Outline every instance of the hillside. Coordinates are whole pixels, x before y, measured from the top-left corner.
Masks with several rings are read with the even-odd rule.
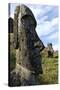
[[[52,58],[48,58],[47,56],[47,52],[44,50],[39,54],[41,54],[42,62],[43,74],[40,74],[38,78],[38,79],[41,85],[42,83],[42,85],[45,84],[57,84],[58,82],[58,51],[54,52],[53,57]],[[13,41],[13,36],[11,33],[10,44],[10,66],[11,68],[9,69],[13,70],[15,68],[16,60],[15,49],[12,47],[14,47],[13,44],[14,39]]]
[[[45,52],[40,54],[43,56],[42,57],[42,62],[43,74],[39,76],[40,83],[43,84],[57,84],[58,82],[58,52],[54,52],[53,57],[54,58],[49,58],[47,57]]]

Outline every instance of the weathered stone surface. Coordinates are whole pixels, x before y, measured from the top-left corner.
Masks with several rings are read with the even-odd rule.
[[[10,86],[20,86],[21,84],[20,78],[21,80],[19,73],[13,72],[11,72],[10,75]]]
[[[8,54],[9,62],[9,68],[11,72],[15,67],[16,65],[16,63],[15,50],[14,47],[14,37],[13,28],[14,20],[10,17],[9,16],[8,23],[8,50],[9,48],[8,52],[9,56]]]
[[[16,65],[15,69],[11,71],[11,79],[10,83],[12,83],[9,85],[13,86],[22,85],[35,85],[39,84],[37,79],[36,77],[40,74],[42,74],[42,67],[41,62],[40,51],[42,51],[44,47],[44,46],[42,42],[39,38],[35,30],[37,24],[34,16],[30,9],[24,5],[20,5],[22,6],[17,6],[14,14],[14,31],[13,29],[14,37],[14,46],[16,50]],[[20,78],[16,77],[19,75]]]

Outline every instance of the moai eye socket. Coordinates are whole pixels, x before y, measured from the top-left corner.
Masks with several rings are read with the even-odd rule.
[[[34,22],[32,17],[28,15],[26,15],[22,17],[21,20],[22,23],[24,28],[29,29],[34,25]]]

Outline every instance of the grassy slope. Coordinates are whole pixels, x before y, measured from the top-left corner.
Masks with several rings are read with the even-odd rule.
[[[58,82],[58,57],[56,53],[56,56],[55,54],[53,58],[49,58],[43,54],[42,57],[42,62],[43,74],[39,75],[38,79],[39,79],[40,84],[43,84],[41,85],[46,84],[57,84]],[[10,59],[11,59],[10,65],[12,70],[15,66],[15,56],[14,52],[10,54],[12,55]]]
[[[57,54],[58,53],[54,54],[53,58],[50,58],[46,57],[43,53],[42,58],[42,64],[43,70],[43,74],[39,76],[40,83],[43,84],[57,84],[58,82],[58,58]]]
[[[57,84],[58,82],[58,58],[54,56],[53,58],[49,58],[44,56],[42,56],[42,62],[43,74],[39,75],[38,79],[39,79],[40,84],[43,84],[41,85],[46,84]],[[11,60],[11,64],[10,62],[11,68],[12,69],[15,65],[15,57],[12,53]]]

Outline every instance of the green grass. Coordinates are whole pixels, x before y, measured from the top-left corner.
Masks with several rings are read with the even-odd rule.
[[[43,53],[41,54],[42,56],[42,62],[43,74],[39,75],[39,77],[38,78],[41,85],[46,84],[58,84],[58,54],[56,53],[54,53],[53,58],[48,58],[46,54],[47,53]],[[16,61],[15,50],[12,49],[10,54],[11,56],[10,60],[11,58],[10,65],[12,71],[15,67]]]
[[[49,58],[44,55],[44,57],[42,54],[42,62],[43,74],[38,76],[40,77],[39,78],[40,84],[58,84],[58,54],[54,54],[53,58]],[[56,57],[55,58],[55,56],[56,56]]]

